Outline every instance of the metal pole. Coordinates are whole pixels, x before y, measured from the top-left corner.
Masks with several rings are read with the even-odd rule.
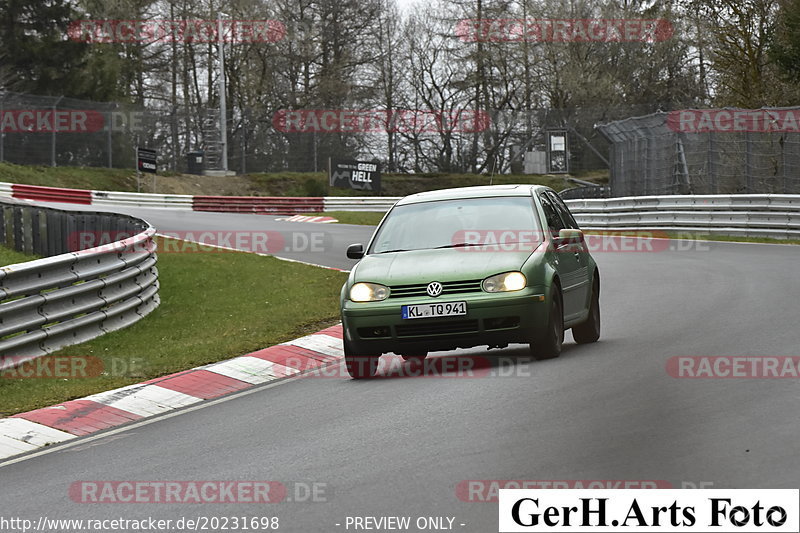
[[[227,137],[226,118],[227,114],[226,103],[226,85],[224,61],[224,39],[222,15],[218,13],[218,42],[219,64],[219,82],[220,104],[220,127],[222,150],[222,170],[228,171],[227,146]]]
[[[714,159],[715,151],[716,150],[714,132],[709,130],[708,135],[708,160],[707,169],[711,184],[711,194],[718,194],[717,171]]]
[[[242,123],[240,144],[241,160],[241,172],[243,175],[246,174],[246,132],[248,125],[247,116],[248,118],[248,112],[246,108],[242,115]]]
[[[745,192],[749,194],[753,192],[752,178],[751,169],[751,141],[749,132],[744,132],[745,140]]]
[[[111,111],[107,111],[107,116],[106,128],[107,134],[107,164],[108,168],[112,168],[113,164],[112,141],[112,123],[113,117]]]
[[[141,173],[139,168],[138,159],[139,137],[137,133],[136,137],[134,159],[134,163],[136,167],[137,185],[137,193],[141,192]]]
[[[53,167],[57,166],[56,163],[56,108],[59,102],[64,98],[61,94],[55,102],[52,107],[52,112],[53,114],[52,119],[51,142],[51,166]]]
[[[5,133],[0,127],[0,162],[4,162],[4,141]],[[4,113],[4,109],[5,91],[0,96],[0,120],[2,120]]]

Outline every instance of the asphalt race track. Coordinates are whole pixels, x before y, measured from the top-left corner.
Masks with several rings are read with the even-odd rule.
[[[594,252],[601,269],[603,334],[598,344],[577,346],[569,333],[560,359],[531,363],[521,346],[487,352],[512,362],[494,368],[493,376],[453,378],[398,378],[355,381],[339,377],[286,381],[173,416],[88,439],[0,468],[0,507],[5,514],[27,518],[147,518],[168,519],[234,516],[279,516],[281,532],[344,532],[346,516],[454,516],[453,529],[473,533],[497,531],[497,503],[461,501],[455,490],[463,480],[662,480],[677,488],[690,484],[716,488],[796,488],[800,473],[800,390],[797,379],[677,379],[667,374],[667,360],[674,356],[799,356],[797,323],[800,288],[799,249],[794,246],[675,242],[682,249],[653,252]],[[67,491],[73,482],[98,480],[276,480],[292,487],[293,482],[324,485],[324,501],[258,504],[84,504],[72,502]],[[332,244],[323,254],[299,253],[288,257],[339,268],[351,266],[343,252],[349,242],[367,242],[371,227],[277,222],[269,216],[171,212],[164,210],[126,209],[165,230],[283,230],[288,227],[328,233]],[[460,353],[487,354],[485,348]]]

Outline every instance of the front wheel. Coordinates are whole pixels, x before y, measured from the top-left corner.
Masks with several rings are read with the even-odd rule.
[[[560,291],[556,285],[551,292],[550,299],[550,309],[548,315],[548,324],[544,331],[536,336],[530,347],[533,358],[537,360],[543,360],[555,358],[559,356],[561,352],[564,336],[563,307],[562,307]]]
[[[589,311],[589,315],[586,321],[572,328],[573,337],[576,343],[581,344],[596,342],[600,336],[601,324],[600,319],[599,296],[599,283],[596,276],[593,285]]]
[[[345,337],[343,341],[343,348],[346,368],[352,379],[366,379],[374,377],[377,373],[378,363],[380,355],[366,355],[357,353]]]

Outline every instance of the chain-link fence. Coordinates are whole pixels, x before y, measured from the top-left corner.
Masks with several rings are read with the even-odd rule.
[[[800,193],[800,108],[764,108],[759,110],[725,109],[693,110],[662,112],[603,124],[597,127],[610,142],[611,191],[614,196],[679,194]]]
[[[201,131],[196,114],[177,109],[150,109],[128,104],[86,101],[58,96],[43,96],[0,91],[0,161],[29,165],[80,166],[131,168],[135,167],[135,147],[157,146],[162,167],[181,171],[185,166],[183,154],[202,145]]]
[[[524,173],[525,152],[545,152],[547,130],[562,130],[568,137],[570,172],[605,169],[608,141],[593,128],[596,122],[629,116],[640,109],[542,109],[529,111],[417,110],[332,109],[315,108],[290,110],[233,106],[226,117],[228,169],[238,172],[326,171],[328,157],[368,159],[381,162],[386,172]],[[0,91],[0,161],[29,165],[74,166],[134,168],[136,146],[157,149],[160,170],[187,172],[189,155],[202,151],[204,169],[222,169],[222,148],[219,110],[207,107],[195,108],[84,101],[58,96],[42,96]]]
[[[383,163],[383,170],[401,172],[524,173],[529,155],[546,156],[548,131],[560,130],[566,136],[569,153],[568,169],[571,174],[610,168],[612,196],[677,194],[800,193],[800,108],[748,110],[729,109],[671,111],[635,116],[653,109],[638,107],[547,109],[527,111],[462,111],[448,113],[420,110],[379,111],[369,110],[230,108],[226,121],[228,169],[238,172],[326,171],[328,157],[369,159]],[[210,108],[163,107],[89,101],[0,91],[0,161],[29,165],[76,166],[134,168],[136,146],[157,149],[160,170],[188,171],[188,155],[202,150],[205,170],[222,169],[222,148],[218,110]]]

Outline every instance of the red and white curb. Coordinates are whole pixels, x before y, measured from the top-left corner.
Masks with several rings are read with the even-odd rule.
[[[307,336],[228,360],[165,376],[142,383],[100,393],[48,407],[0,419],[0,461],[31,451],[153,416],[162,414],[300,373],[298,364],[305,372],[343,359],[342,328],[337,325]]]
[[[333,217],[323,216],[297,215],[292,216],[284,218],[277,218],[278,221],[297,222],[322,223],[335,223],[339,221]]]

